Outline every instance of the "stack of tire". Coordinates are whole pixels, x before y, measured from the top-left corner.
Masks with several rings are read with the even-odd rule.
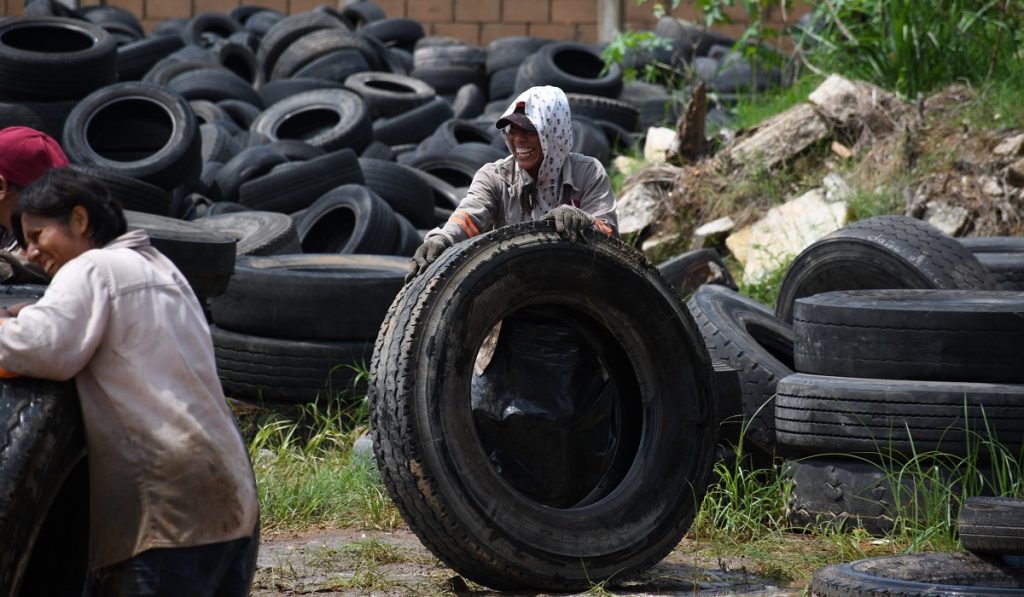
[[[287,398],[287,390],[253,383],[254,377],[232,361],[270,353],[288,357],[291,341],[363,342],[374,336],[357,309],[343,308],[330,316],[358,318],[360,332],[319,329],[325,305],[309,308],[312,321],[286,324],[242,323],[225,315],[237,302],[233,276],[244,278],[281,267],[296,273],[286,282],[305,289],[306,279],[327,268],[342,277],[369,276],[397,292],[399,263],[385,256],[411,256],[425,231],[444,222],[463,197],[478,167],[509,154],[495,121],[518,93],[530,85],[560,85],[568,94],[574,115],[574,149],[608,163],[613,148],[633,145],[648,125],[671,122],[680,105],[677,97],[658,85],[625,83],[617,65],[604,73],[598,46],[519,37],[498,39],[485,48],[424,34],[423,26],[411,19],[389,18],[372,1],[360,0],[337,10],[324,7],[288,16],[268,8],[249,6],[161,22],[146,36],[136,16],[114,5],[72,9],[54,0],[32,0],[24,17],[0,21],[0,126],[28,125],[59,138],[74,167],[102,179],[130,212],[131,226],[148,230],[157,246],[178,263],[209,312],[224,359],[226,385],[239,396]],[[675,65],[726,52],[708,40],[730,45],[733,41],[698,31],[670,20],[660,24],[674,49],[671,56],[631,55],[630,66],[666,59]],[[374,255],[372,273],[350,258],[304,266],[253,267],[262,257],[297,254]],[[273,352],[260,352],[233,341],[229,360],[224,337],[229,332],[274,341]],[[305,293],[339,294],[312,281]],[[240,288],[272,288],[276,285],[241,281]],[[362,355],[362,351],[347,345],[338,355]],[[294,402],[313,398],[304,390],[293,395]],[[375,290],[368,301],[389,302]],[[349,378],[336,378],[333,387],[348,385]],[[280,317],[281,309],[258,317]],[[365,321],[380,325],[376,314]]]
[[[873,595],[892,597],[931,595],[997,595],[1007,597],[1024,595],[1024,506],[1024,500],[992,497],[968,497],[960,511],[957,522],[960,541],[969,553],[927,553],[866,559],[827,567],[815,573],[809,588],[812,594],[824,597],[844,597],[852,594],[868,596]]]
[[[794,260],[782,281],[775,314],[766,307],[721,287],[702,286],[689,302],[712,358],[738,370],[741,378],[741,414],[746,430],[745,439],[763,454],[787,457],[785,465],[793,482],[788,514],[791,524],[800,527],[827,522],[850,521],[878,534],[890,530],[897,509],[929,488],[903,486],[892,474],[915,454],[944,453],[958,457],[977,456],[984,465],[986,442],[997,441],[1015,454],[1021,444],[1021,422],[1024,418],[1024,376],[1018,373],[1024,329],[1019,323],[1024,297],[1017,293],[996,290],[995,279],[968,249],[925,223],[902,216],[883,216],[854,223],[811,245]]]

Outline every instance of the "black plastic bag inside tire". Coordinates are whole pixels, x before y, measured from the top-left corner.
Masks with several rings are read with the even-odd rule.
[[[655,268],[626,245],[598,234],[588,234],[584,244],[560,240],[550,222],[533,222],[498,229],[452,247],[397,295],[378,336],[370,372],[370,414],[378,465],[393,501],[424,544],[458,573],[489,587],[577,590],[606,579],[618,582],[654,564],[672,550],[692,523],[707,486],[715,448],[717,420],[710,361],[691,316]],[[480,439],[487,428],[473,412],[473,375],[479,349],[496,322],[540,315],[584,339],[586,360],[596,358],[615,388],[614,407],[596,409],[606,427],[593,437],[618,438],[587,474],[576,475],[572,492],[542,491],[531,496],[518,478],[506,477],[487,454],[497,441],[523,455],[538,447],[508,443],[508,437]],[[550,456],[569,460],[572,451]]]

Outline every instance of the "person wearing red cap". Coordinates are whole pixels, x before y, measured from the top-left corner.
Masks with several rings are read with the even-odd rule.
[[[68,159],[58,143],[51,137],[40,131],[25,126],[12,126],[0,130],[0,225],[4,229],[0,237],[0,250],[12,250],[18,246],[12,232],[12,214],[16,206],[17,194],[21,189],[38,179],[49,169],[68,166]]]
[[[571,113],[566,95],[559,87],[537,86],[527,90],[517,97],[496,123],[496,127],[502,130],[511,155],[481,167],[474,177],[466,196],[444,225],[429,232],[414,255],[407,281],[418,275],[448,247],[488,230],[510,224],[543,219],[553,220],[557,232],[569,241],[578,241],[584,231],[594,229],[609,235],[617,234],[616,203],[606,171],[600,162],[594,158],[571,152],[573,142]]]

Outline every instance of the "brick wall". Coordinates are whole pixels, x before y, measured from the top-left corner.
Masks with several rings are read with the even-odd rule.
[[[429,35],[451,36],[469,43],[484,45],[497,38],[515,35],[528,35],[560,40],[597,41],[597,0],[374,0],[389,17],[411,17],[421,22]],[[141,19],[147,31],[167,18],[185,17],[207,11],[227,12],[240,4],[266,6],[287,14],[302,12],[321,4],[342,5],[345,1],[296,0],[85,0],[82,5],[103,4],[125,8]],[[623,30],[651,30],[656,22],[653,16],[653,0],[639,4],[634,0],[620,0]],[[728,35],[737,36],[747,27],[747,17],[741,9],[731,9],[730,14],[734,22],[716,28]],[[694,5],[694,0],[683,0],[674,15],[700,22],[703,18]],[[25,0],[0,0],[1,15],[17,15],[22,13]],[[787,21],[792,22],[810,9],[809,2],[797,2],[785,16]],[[770,21],[777,26],[784,17],[776,9],[770,16]]]

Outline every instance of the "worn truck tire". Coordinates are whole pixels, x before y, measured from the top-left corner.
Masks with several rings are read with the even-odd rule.
[[[265,402],[291,404],[332,401],[338,398],[354,400],[365,388],[365,381],[357,372],[365,368],[372,352],[372,343],[368,341],[324,341],[269,338],[238,333],[211,326],[211,331],[217,368],[225,394],[229,397],[252,403]]]
[[[795,299],[833,290],[915,288],[996,290],[996,282],[974,255],[959,243],[928,224],[910,217],[890,215],[861,220],[828,235],[801,252],[789,267],[781,284],[776,306],[777,317],[791,323]]]
[[[422,542],[449,566],[471,580],[498,589],[580,590],[599,578],[625,578],[657,562],[675,546],[691,524],[707,487],[715,442],[716,417],[711,365],[692,318],[651,264],[620,241],[587,232],[584,244],[562,241],[549,221],[506,226],[450,248],[396,296],[378,336],[370,371],[369,403],[376,458],[385,484],[398,509]],[[605,362],[622,414],[616,427],[621,442],[602,478],[576,506],[553,508],[528,497],[491,464],[483,448],[470,407],[474,357],[496,321],[526,308],[539,308],[576,328],[593,348],[602,338],[616,355]]]
[[[1019,565],[1005,565],[964,553],[921,553],[899,556],[880,557],[833,565],[818,571],[814,576],[810,585],[812,595],[819,597],[870,597],[874,596],[899,597],[991,596],[1008,597],[1024,595],[1024,569]]]
[[[971,552],[980,553],[1014,555],[1024,555],[1024,500],[1004,497],[969,497],[964,502],[957,519],[958,533],[962,545]]]
[[[246,257],[240,259],[225,293],[211,302],[211,312],[214,323],[223,328],[242,333],[268,337],[316,340],[364,340],[376,337],[388,307],[403,284],[409,260],[399,257],[363,255],[284,255],[273,257]]]
[[[86,477],[86,448],[80,412],[73,382],[58,383],[25,378],[3,381],[0,385],[0,545],[0,596],[30,595],[80,594],[88,571],[88,493]]]
[[[212,205],[209,213],[204,217],[197,219],[195,223],[207,229],[227,234],[237,240],[236,256],[257,255],[274,255],[301,252],[298,236],[294,224],[289,216],[273,212],[248,210],[243,206],[226,202],[217,202]],[[242,210],[231,207],[236,205]]]
[[[799,373],[782,379],[777,385],[775,408],[776,435],[779,443],[806,452],[836,451],[848,453],[887,454],[893,453],[910,454],[938,450],[950,454],[964,456],[975,454],[984,461],[989,455],[984,443],[996,439],[1014,453],[1021,447],[1024,424],[1024,385],[871,379],[812,375]]]
[[[981,290],[896,289],[835,291],[802,298],[797,301],[793,323],[795,338],[794,355],[795,369],[803,373],[832,376],[911,380],[980,382],[1024,384],[1020,347],[1024,345],[1024,293]]]

